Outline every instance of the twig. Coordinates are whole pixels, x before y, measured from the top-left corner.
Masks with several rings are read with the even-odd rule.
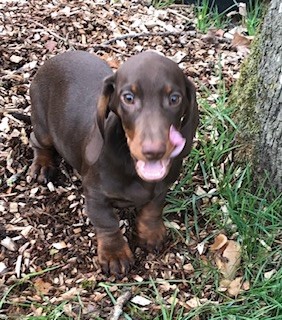
[[[89,47],[96,51],[98,51],[100,49],[104,50],[108,50],[111,51],[111,50],[124,56],[130,57],[131,55],[124,52],[113,47],[108,45],[102,45],[104,44],[99,45],[99,44],[94,46],[90,45],[87,47]]]
[[[53,36],[57,39],[62,41],[66,43],[68,43],[68,45],[72,47],[89,48],[96,50],[102,49],[111,50],[120,54],[126,55],[127,56],[131,56],[129,55],[124,53],[117,49],[110,46],[105,42],[104,44],[98,44],[93,46],[92,44],[84,44],[77,42],[75,42],[71,40],[66,37],[63,37],[54,32],[39,22],[31,19],[28,19],[29,22],[33,23],[38,26],[42,28],[37,30],[37,31],[41,31],[41,30],[46,32]]]
[[[131,295],[132,295],[130,291],[127,291],[124,293],[118,298],[113,310],[113,311],[111,314],[109,319],[112,320],[118,320],[121,315],[123,312],[122,308],[128,301],[131,297]]]
[[[122,40],[130,38],[137,38],[148,37],[163,36],[167,36],[171,35],[178,36],[186,34],[188,34],[189,36],[190,32],[188,31],[181,31],[177,32],[173,31],[166,31],[164,32],[148,32],[134,33],[130,33],[122,35],[104,42],[102,45],[108,45],[119,40]],[[194,32],[190,34],[192,35],[196,33]]]
[[[28,19],[28,21],[35,24],[55,37],[56,39],[61,40],[65,42],[69,42],[70,41],[66,38],[59,35],[51,30],[50,29],[39,22],[35,21],[37,20]]]
[[[193,21],[191,19],[191,18],[185,16],[181,14],[175,10],[169,8],[167,9],[168,11],[169,12],[189,22]]]

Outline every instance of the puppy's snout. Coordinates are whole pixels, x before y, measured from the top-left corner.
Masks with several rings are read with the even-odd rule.
[[[166,144],[160,141],[154,141],[156,142],[147,141],[149,142],[144,142],[142,146],[142,152],[145,157],[149,160],[157,160],[161,159],[164,155],[166,151]]]

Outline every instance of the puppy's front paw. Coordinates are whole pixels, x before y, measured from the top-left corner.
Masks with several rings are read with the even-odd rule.
[[[97,239],[98,241],[98,259],[101,266],[103,272],[108,275],[110,274],[116,276],[117,278],[121,278],[127,274],[133,266],[134,262],[134,258],[132,252],[129,247],[127,243],[123,238],[120,231],[112,234],[99,234]]]
[[[142,219],[138,219],[137,222],[137,238],[139,246],[150,252],[160,252],[163,248],[164,243],[166,235],[166,229],[164,224],[162,220],[160,219],[152,221],[142,221]]]

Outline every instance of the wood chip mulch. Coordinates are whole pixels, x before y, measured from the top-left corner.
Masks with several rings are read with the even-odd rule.
[[[206,264],[206,254],[209,242],[204,240],[215,230],[205,228],[205,219],[201,214],[201,207],[208,203],[199,203],[199,233],[194,227],[193,208],[187,208],[186,213],[168,214],[169,226],[173,226],[181,236],[170,230],[165,251],[158,255],[147,254],[136,248],[136,264],[129,276],[121,280],[107,278],[102,274],[97,261],[96,242],[94,230],[84,212],[81,184],[69,166],[62,162],[56,180],[46,186],[31,182],[28,177],[28,170],[32,161],[32,151],[28,143],[31,127],[26,116],[30,114],[29,86],[39,66],[50,57],[68,50],[86,50],[103,58],[115,69],[130,56],[147,49],[154,49],[175,60],[188,76],[192,78],[200,91],[202,85],[213,91],[219,80],[216,72],[220,58],[222,66],[222,75],[225,79],[227,91],[238,76],[239,66],[245,54],[231,47],[230,40],[213,32],[205,35],[196,32],[193,11],[190,6],[173,6],[165,10],[157,10],[141,1],[121,1],[111,5],[106,1],[42,1],[18,1],[0,2],[0,32],[1,36],[0,59],[1,93],[0,102],[0,296],[8,295],[1,303],[0,315],[15,316],[25,314],[39,316],[45,314],[44,306],[50,304],[56,305],[64,301],[68,301],[64,308],[65,314],[74,319],[80,311],[83,319],[107,318],[112,311],[113,304],[105,287],[108,282],[112,284],[108,289],[115,298],[119,297],[124,288],[130,289],[133,296],[146,296],[152,303],[138,307],[152,317],[160,312],[160,306],[154,303],[156,293],[149,279],[161,282],[156,287],[165,304],[171,305],[174,291],[178,288],[178,307],[184,307],[185,313],[192,309],[188,302],[197,294],[201,302],[209,300],[217,303],[221,298],[210,281],[205,283],[204,272],[194,271]],[[132,213],[120,212],[122,230],[128,235],[134,218]],[[206,188],[203,177],[196,171],[192,183],[194,190],[199,186]],[[200,293],[191,287],[190,282],[200,287]],[[14,117],[13,112],[21,113],[23,118]],[[187,231],[184,223],[186,219],[191,228]],[[185,242],[185,233],[189,234],[189,243]],[[203,250],[198,249],[203,242]],[[211,181],[209,189],[214,187]],[[17,282],[25,277],[22,283]]]

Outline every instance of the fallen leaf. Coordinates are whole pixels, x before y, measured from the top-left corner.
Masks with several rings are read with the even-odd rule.
[[[195,297],[187,301],[186,302],[186,303],[189,307],[194,308],[201,306],[201,303],[199,298]]]
[[[249,48],[251,44],[253,38],[252,37],[248,37],[238,33],[239,32],[235,32],[231,43],[233,47],[242,47]]]
[[[172,297],[168,298],[167,302],[172,305],[178,304],[179,303],[179,299],[174,296],[170,296]]]
[[[52,285],[48,282],[43,281],[41,278],[37,278],[34,283],[34,286],[36,290],[40,292],[40,293],[45,295],[49,293],[49,292],[52,287]]]
[[[222,279],[220,282],[218,289],[218,291],[223,292],[227,291],[228,288],[231,282],[230,280],[226,279]]]
[[[195,192],[196,195],[198,196],[202,196],[207,194],[207,193],[204,189],[199,186],[197,186]]]
[[[238,296],[239,292],[240,294],[242,282],[242,277],[237,277],[237,278],[230,282],[227,292],[228,292],[230,296],[234,296],[234,297]]]
[[[53,40],[49,40],[45,43],[45,47],[49,52],[53,52],[57,45],[57,42]]]
[[[197,245],[197,249],[200,255],[202,255],[204,251],[205,242],[204,241],[202,242]]]
[[[269,271],[264,273],[264,278],[266,279],[270,279],[277,271],[274,269],[273,269]]]
[[[66,292],[61,295],[60,298],[63,300],[69,300],[80,294],[81,290],[82,289],[74,287],[72,288]]]
[[[172,229],[179,230],[181,229],[180,225],[173,221],[165,221],[164,223],[166,227]]]
[[[221,249],[228,241],[227,237],[223,234],[219,234],[215,239],[213,244],[210,246],[210,250],[213,251],[215,251]]]
[[[194,272],[194,268],[192,264],[190,263],[183,265],[183,270],[188,273],[193,273]]]
[[[242,284],[242,288],[245,292],[246,291],[250,289],[250,282],[248,281],[244,281],[244,283]]]
[[[240,264],[241,260],[241,249],[240,245],[236,242],[232,240],[228,240],[227,245],[222,253],[222,255],[219,251],[215,257],[215,261],[220,271],[225,279],[233,280],[235,276],[237,270]]]

